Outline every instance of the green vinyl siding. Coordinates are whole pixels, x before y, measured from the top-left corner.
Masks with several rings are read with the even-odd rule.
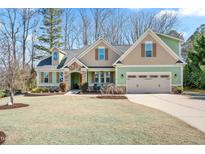
[[[88,79],[88,83],[92,83],[92,72],[88,72],[88,76],[87,74]]]
[[[117,81],[116,79],[117,84],[122,84],[122,85],[126,84],[126,73],[129,72],[171,72],[172,76],[172,78],[171,76],[172,80],[171,83],[174,84],[180,84],[182,83],[181,78],[182,80],[181,67],[170,67],[166,66],[168,67],[116,67],[117,75]],[[123,73],[123,77],[122,75]],[[176,73],[176,77],[175,75]]]
[[[179,46],[179,42],[180,44],[179,40],[176,40],[162,35],[158,35],[162,40],[165,44],[166,42],[166,46],[167,44],[179,57],[179,49],[180,51]]]

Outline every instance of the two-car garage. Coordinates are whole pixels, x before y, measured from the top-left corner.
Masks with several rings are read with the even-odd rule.
[[[126,74],[126,85],[127,93],[170,93],[171,91],[171,73],[169,72],[134,72],[130,72]]]

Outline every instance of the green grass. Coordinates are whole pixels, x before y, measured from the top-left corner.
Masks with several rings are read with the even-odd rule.
[[[6,95],[4,91],[0,90],[0,98],[2,98],[6,96]]]
[[[27,97],[19,96],[14,100],[19,103],[25,103],[31,105],[28,107],[9,110],[0,110],[0,130],[5,132],[8,135],[5,144],[205,144],[205,134],[177,119],[160,111],[132,103],[127,100],[107,100],[85,97],[57,96],[33,97]],[[6,98],[0,100],[0,106],[6,102]]]
[[[192,88],[186,87],[182,88],[185,90],[183,91],[188,91],[197,92],[203,94],[205,94],[205,90],[201,89]]]

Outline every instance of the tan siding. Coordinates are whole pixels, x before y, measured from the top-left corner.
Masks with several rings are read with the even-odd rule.
[[[119,57],[119,56],[115,51],[111,50],[108,46],[103,43],[100,43],[100,44],[84,55],[80,60],[81,61],[87,66],[112,66],[112,65]],[[96,60],[95,52],[96,48],[98,48],[99,47],[103,47],[108,48],[108,60]]]
[[[137,47],[126,56],[122,62],[123,64],[130,65],[164,65],[175,64],[176,62],[176,60],[172,57],[168,51],[163,47],[150,35],[149,35],[143,39],[142,42],[137,45]],[[150,57],[152,58],[144,57],[143,58],[142,52],[142,48],[141,44],[144,43],[146,42],[144,41],[153,41],[151,42],[156,43],[156,53],[152,53],[157,56],[155,57]]]
[[[54,60],[54,56],[53,55],[55,51],[56,51],[58,50],[54,50],[52,53],[52,65],[58,65],[60,63],[64,56],[61,52],[58,52],[59,56],[58,54],[58,60]]]

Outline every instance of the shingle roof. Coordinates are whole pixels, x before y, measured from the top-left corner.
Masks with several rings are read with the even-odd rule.
[[[128,50],[128,48],[132,47],[130,46],[132,45],[117,45],[119,46],[114,45],[115,48],[122,53],[123,53]]]
[[[83,48],[77,49],[64,50],[64,51],[66,54],[63,58],[60,63],[57,67],[57,69],[60,69],[61,68],[67,63],[75,57],[76,58],[83,52],[88,48],[91,46],[89,45],[84,46]],[[120,54],[122,54],[131,46],[129,45],[117,45],[119,46],[113,45],[114,48],[119,51]],[[51,65],[52,63],[52,61],[51,56],[39,62],[40,63],[36,66],[40,66]]]
[[[48,65],[52,65],[52,59],[50,55],[49,57],[40,61],[37,66],[43,66]]]

